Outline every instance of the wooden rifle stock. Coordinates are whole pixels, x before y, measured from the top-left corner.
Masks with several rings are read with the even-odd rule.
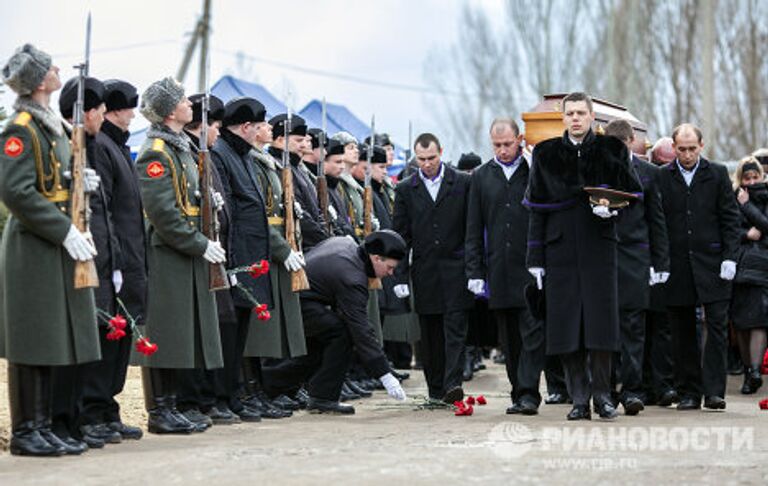
[[[372,227],[373,205],[373,195],[372,188],[369,184],[364,187],[364,235],[367,236],[373,231]],[[382,281],[378,278],[368,278],[368,289],[382,289]]]
[[[73,156],[71,170],[72,177],[71,186],[70,212],[73,225],[93,243],[88,221],[89,196],[85,193],[84,172],[86,165],[85,133],[83,125],[75,125],[72,132],[72,150]],[[74,288],[79,289],[99,286],[99,281],[94,259],[86,261],[76,261],[74,271]]]
[[[298,252],[299,250],[296,240],[294,213],[294,198],[292,174],[289,162],[282,170],[281,177],[283,187],[285,235],[286,239],[292,250]],[[306,273],[302,267],[298,270],[291,272],[291,287],[294,292],[305,290],[310,288]]]
[[[212,199],[212,167],[209,152],[201,149],[198,154],[198,164],[200,175],[202,200],[201,203],[201,212],[203,233],[210,241],[219,241],[219,232],[220,228],[216,209],[214,207]],[[215,291],[229,288],[230,286],[226,270],[223,264],[209,263],[209,291]],[[201,133],[201,144],[207,143],[207,134]]]

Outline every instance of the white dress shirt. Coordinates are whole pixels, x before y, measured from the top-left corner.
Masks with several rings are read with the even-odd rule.
[[[676,158],[676,163],[680,172],[683,177],[685,181],[687,186],[690,186],[693,178],[699,166],[699,162],[698,159],[696,163],[692,169],[688,170],[683,167]]]
[[[512,177],[519,166],[523,157],[519,156],[509,164],[506,164],[498,160],[498,158],[494,157],[494,161],[501,167],[507,180],[508,180]]]
[[[437,175],[432,179],[425,176],[421,169],[418,172],[420,177],[424,183],[427,190],[434,202],[436,200],[440,187],[444,174],[444,166],[441,161],[440,165],[440,169]]]

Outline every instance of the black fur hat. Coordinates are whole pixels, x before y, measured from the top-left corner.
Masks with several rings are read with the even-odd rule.
[[[104,97],[107,111],[113,111],[136,108],[138,105],[139,96],[136,87],[126,81],[115,79],[110,79],[103,82],[105,90]]]
[[[397,260],[401,260],[405,258],[407,250],[407,246],[401,235],[394,231],[389,229],[382,230],[373,232],[364,239],[363,245],[366,252],[370,255],[376,255],[387,258],[392,258]]]
[[[84,80],[83,112],[96,108],[104,102],[104,98],[105,90],[104,85],[100,80],[88,76]],[[78,91],[78,77],[74,77],[67,81],[62,90],[59,100],[59,106],[62,117],[68,119],[73,117],[74,106],[77,101]]]

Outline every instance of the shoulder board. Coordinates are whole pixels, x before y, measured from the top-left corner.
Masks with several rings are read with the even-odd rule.
[[[31,115],[27,112],[20,112],[17,116],[14,121],[14,124],[23,126],[27,126],[28,125],[30,120],[31,120]]]
[[[160,139],[161,138],[156,138],[155,140],[154,138],[152,145],[152,149],[153,151],[164,152],[164,148],[165,144],[164,140]]]

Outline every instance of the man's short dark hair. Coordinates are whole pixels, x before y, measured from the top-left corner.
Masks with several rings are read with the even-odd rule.
[[[625,143],[629,142],[634,136],[634,131],[631,125],[628,121],[621,119],[615,119],[608,123],[608,124],[605,128],[605,135],[613,136]]]
[[[567,102],[585,101],[590,113],[594,112],[592,98],[584,92],[572,92],[563,98],[562,103],[562,108],[564,113],[565,107]]]
[[[686,130],[692,130],[696,134],[698,142],[701,143],[703,139],[703,134],[701,130],[696,126],[690,123],[683,123],[674,128],[671,137],[674,143],[676,142],[676,138],[681,131]]]
[[[415,139],[414,144],[414,150],[418,145],[425,149],[429,148],[429,147],[433,142],[439,151],[441,150],[441,146],[439,140],[434,134],[426,132],[421,134]]]
[[[495,128],[506,125],[510,127],[513,131],[516,137],[520,134],[519,126],[514,119],[507,117],[502,117],[496,118],[492,121],[489,131],[492,135]]]

